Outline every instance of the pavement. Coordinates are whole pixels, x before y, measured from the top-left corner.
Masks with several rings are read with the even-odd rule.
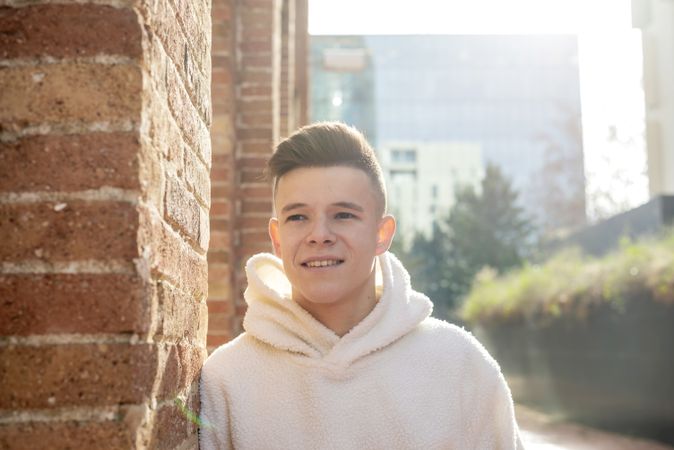
[[[573,423],[563,421],[521,405],[516,405],[516,415],[522,439],[526,450],[655,450],[674,450],[671,446],[650,440],[637,438],[599,430]]]

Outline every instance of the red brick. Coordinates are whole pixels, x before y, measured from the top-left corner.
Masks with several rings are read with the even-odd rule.
[[[212,162],[214,168],[217,164],[220,167],[229,167],[233,162],[233,156],[230,154],[219,154],[217,155],[213,155]]]
[[[236,217],[236,225],[238,229],[243,230],[262,230],[266,233],[268,228],[269,220],[269,216],[263,216],[259,217]]]
[[[275,60],[274,54],[270,52],[265,53],[244,54],[241,62],[243,68],[262,68],[271,67]],[[241,92],[245,95],[252,95],[250,94]],[[259,94],[251,94],[254,95],[261,95]]]
[[[228,279],[230,275],[231,267],[228,265],[218,265],[214,264],[209,267],[209,273],[208,271],[209,280],[214,281]]]
[[[212,73],[212,84],[224,85],[228,85],[232,83],[232,73],[228,70],[214,70]]]
[[[196,197],[205,205],[209,205],[211,201],[211,188],[208,168],[190,152],[186,152],[185,157],[185,178],[190,188]]]
[[[157,295],[160,312],[157,330],[157,334],[161,336],[166,340],[173,340],[175,341],[183,339],[193,340],[199,336],[201,322],[205,327],[205,323],[207,312],[206,305],[200,301],[200,298],[195,298],[188,293],[182,292],[163,282],[159,282],[157,289]]]
[[[222,251],[214,250],[214,246],[212,244],[207,255],[208,263],[210,264],[225,263],[225,264],[230,262],[230,255],[228,251]]]
[[[3,312],[0,316],[0,336],[69,333],[143,333],[147,331],[150,321],[148,288],[141,279],[134,275],[112,274],[49,274],[45,275],[0,275],[0,302]]]
[[[227,300],[223,301],[219,300],[213,300],[209,299],[208,303],[208,311],[209,315],[218,313],[222,314],[231,315],[234,311],[233,307],[232,302]]]
[[[155,425],[151,442],[148,448],[159,449],[169,449],[180,448],[183,443],[191,438],[196,443],[198,426],[190,418],[178,405],[171,403],[170,404],[160,407],[155,418]],[[185,406],[190,410],[196,413],[198,409],[193,407]],[[187,448],[195,448],[191,446]]]
[[[247,169],[242,169],[238,172],[239,176],[240,183],[249,183],[261,185],[266,184],[265,175],[263,171],[259,169],[245,170]]]
[[[44,4],[19,8],[0,7],[0,58],[31,58],[47,56],[58,58],[93,56],[101,54],[122,55],[138,59],[142,54],[140,24],[133,9],[90,4],[66,4],[56,5]]]
[[[136,243],[136,231],[138,227],[138,216],[134,205],[123,202],[91,202],[76,201],[63,204],[49,202],[33,204],[0,204],[0,250],[0,259],[11,260],[34,259],[39,258],[52,261],[120,258],[130,260],[138,255]]]
[[[249,239],[245,242],[242,241],[241,244],[237,249],[237,256],[239,260],[245,262],[249,258],[254,255],[261,252],[274,252],[271,243],[268,237],[263,240],[261,236],[252,243]],[[245,276],[243,280],[245,282]]]
[[[197,253],[178,236],[169,230],[168,226],[148,210],[141,207],[139,237],[139,244],[148,250],[148,262],[150,266],[151,273],[158,277],[164,277],[182,291],[191,293],[196,299],[205,295],[207,288],[207,263],[205,258]]]
[[[223,334],[211,334],[210,331],[207,340],[207,346],[210,350],[220,346],[230,341],[232,337],[229,330],[218,330],[218,332]]]
[[[214,229],[211,233],[211,249],[219,249],[228,248],[231,244],[231,233],[226,230],[216,230]]]
[[[262,53],[271,53],[273,49],[273,43],[269,36],[266,36],[262,39],[254,40],[250,39],[243,41],[239,47],[244,54],[244,60],[249,54]]]
[[[134,438],[127,424],[119,419],[114,421],[90,422],[60,421],[11,423],[0,425],[0,448],[16,450],[32,450],[44,448],[47,442],[50,450],[71,450],[77,448],[92,450],[125,450],[134,447]]]
[[[272,206],[271,199],[244,199],[241,204],[241,214],[254,213],[267,213],[271,214],[272,210]]]
[[[224,0],[214,0],[212,3],[212,8],[211,15],[214,21],[216,19],[227,21],[231,20],[232,9],[228,2]]]
[[[215,199],[215,200],[224,199],[228,199],[230,195],[231,191],[231,189],[228,185],[225,185],[221,186],[213,186],[211,189],[211,197]]]
[[[220,330],[227,331],[231,330],[231,323],[232,313],[209,313],[209,334],[214,330]]]
[[[266,112],[246,113],[239,114],[239,123],[243,126],[248,126],[267,127],[271,128],[273,121],[273,117],[269,113],[265,111]],[[268,154],[271,153],[270,149],[271,145],[267,144],[263,150],[262,148],[262,153]]]
[[[271,199],[272,193],[271,185],[267,184],[262,185],[254,185],[242,186],[238,188],[238,195],[244,198],[254,198]]]
[[[192,195],[187,190],[176,178],[169,176],[166,181],[165,206],[165,210],[168,217],[178,228],[197,243],[199,237],[200,221],[199,205]]]
[[[266,113],[272,116],[273,106],[273,99],[259,99],[254,97],[251,99],[242,98],[238,105],[239,107],[238,111],[240,114],[253,113]]]
[[[240,243],[242,247],[249,245],[254,246],[258,246],[265,248],[268,246],[270,241],[269,236],[266,230],[253,230],[253,231],[241,233]]]
[[[231,208],[231,202],[227,201],[218,200],[214,200],[212,203],[210,212],[212,217],[222,216],[226,216],[230,214]]]
[[[156,350],[153,345],[141,344],[136,345],[122,344],[66,344],[59,345],[25,346],[12,345],[0,347],[0,384],[4,387],[0,392],[0,409],[50,408],[93,405],[100,406],[142,402],[150,393],[156,370]]]
[[[165,350],[167,353],[158,392],[158,400],[175,398],[178,394],[182,393],[194,383],[198,382],[199,372],[205,359],[205,354],[202,348],[187,344],[180,344],[176,345],[171,345]]]
[[[212,218],[211,216],[210,223],[210,227],[212,231],[212,232],[221,231],[229,232],[229,228],[230,222],[228,219],[218,218]]]
[[[0,67],[0,84],[3,88],[3,93],[0,97],[0,122],[10,129],[32,123],[72,121],[98,121],[128,119],[137,120],[140,116],[141,104],[142,76],[140,67],[132,65],[110,64],[63,63],[32,66]]]
[[[0,191],[12,192],[29,191],[73,191],[99,188],[105,186],[127,189],[139,189],[137,152],[140,146],[136,133],[93,133],[84,135],[68,135],[34,136],[25,137],[13,142],[0,142]],[[68,170],[53,170],[64,161],[68,161]]]
[[[210,146],[210,136],[205,119],[195,107],[192,103],[179,75],[174,68],[169,68],[166,72],[166,76],[169,107],[188,144],[196,151],[197,151],[204,162],[210,162],[211,157]]]
[[[266,142],[262,143],[256,142],[242,142],[239,147],[241,154],[263,154],[269,157],[272,155],[272,144]]]
[[[237,160],[237,167],[244,169],[255,169],[261,172],[265,168],[267,164],[268,157],[263,155],[246,155],[248,156],[243,156]]]

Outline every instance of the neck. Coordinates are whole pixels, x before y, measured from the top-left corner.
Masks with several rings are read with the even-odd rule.
[[[298,303],[316,319],[340,337],[344,336],[370,313],[377,303],[377,299],[373,271],[373,276],[368,281],[367,286],[360,293],[355,294],[344,300],[327,303],[320,303],[298,300]]]

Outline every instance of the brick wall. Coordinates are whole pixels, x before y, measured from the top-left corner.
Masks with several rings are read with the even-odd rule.
[[[116,1],[89,3],[6,0],[0,10],[0,296],[0,448],[196,448],[196,426],[183,414],[181,405],[197,410],[197,377],[205,355],[207,272],[206,254],[209,238],[211,141],[209,136],[211,67],[210,4],[206,0],[147,2]]]
[[[265,165],[277,141],[306,120],[306,57],[301,53],[307,50],[306,14],[307,0],[213,0],[213,123],[212,142],[214,158],[211,223],[213,237],[209,251],[209,316],[208,349],[212,349],[240,333],[245,304],[242,294],[246,284],[242,266],[253,253],[272,250],[266,228],[272,211],[270,186],[261,177]],[[298,67],[297,59],[304,64]]]
[[[0,307],[0,448],[196,448],[196,427],[184,411],[198,411],[197,378],[208,348],[224,343],[240,332],[245,307],[241,297],[243,262],[254,252],[270,250],[265,226],[271,211],[270,188],[258,177],[278,138],[306,121],[307,90],[306,81],[306,0],[217,0],[207,1],[104,0],[90,3],[70,1],[4,0],[0,7]],[[206,342],[207,314],[211,325]]]
[[[228,341],[233,337],[234,307],[232,300],[232,273],[234,249],[233,232],[234,228],[233,213],[235,176],[234,157],[235,138],[234,119],[236,108],[234,83],[236,79],[236,55],[234,46],[236,33],[236,0],[212,0],[212,75],[213,121],[211,136],[213,155],[213,165],[211,173],[212,189],[212,205],[210,217],[211,229],[211,240],[208,255],[209,286],[208,309],[209,320],[208,331],[208,348],[212,349]]]

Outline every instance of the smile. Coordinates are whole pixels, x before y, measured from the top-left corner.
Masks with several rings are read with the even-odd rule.
[[[307,267],[313,268],[320,267],[326,267],[335,266],[340,264],[343,263],[343,260],[329,259],[327,260],[318,260],[302,263],[302,266]]]

